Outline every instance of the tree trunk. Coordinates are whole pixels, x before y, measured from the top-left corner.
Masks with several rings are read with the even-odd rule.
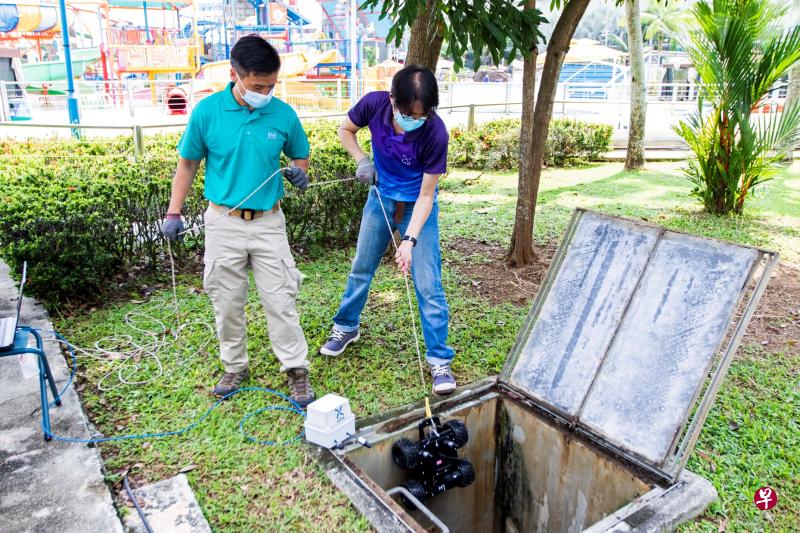
[[[640,18],[640,0],[627,0],[625,4],[626,14],[626,22],[629,38],[631,82],[630,112],[628,141],[625,165],[625,170],[633,170],[642,168],[645,164],[644,153],[644,141],[646,110],[645,70],[643,49],[642,30]]]
[[[533,263],[537,260],[533,247],[533,215],[535,207],[535,197],[531,196],[533,181],[533,161],[532,154],[534,131],[535,92],[537,48],[533,47],[530,59],[525,59],[523,66],[522,107],[520,142],[518,192],[514,227],[512,232],[511,243],[506,259],[508,266],[520,266]],[[535,0],[528,0],[524,9],[535,9]]]
[[[571,39],[588,5],[591,0],[569,0],[557,22],[548,45],[540,86],[533,116],[532,135],[526,163],[520,162],[521,173],[524,164],[529,165],[530,179],[525,184],[525,199],[519,200],[510,250],[510,263],[519,266],[532,263],[534,259],[532,235],[538,191],[544,159],[544,153],[559,75]],[[524,203],[525,207],[520,218],[520,203]],[[521,186],[518,195],[524,194]],[[516,253],[519,248],[522,252]]]
[[[435,73],[443,41],[443,35],[441,31],[441,21],[436,15],[435,5],[434,1],[429,1],[425,10],[416,19],[411,29],[411,35],[405,64],[419,64],[425,66]]]

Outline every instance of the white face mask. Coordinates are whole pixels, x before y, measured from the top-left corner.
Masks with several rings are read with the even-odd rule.
[[[270,90],[268,94],[265,95],[255,91],[251,91],[245,88],[243,83],[237,72],[237,78],[239,82],[244,89],[244,93],[239,90],[241,98],[252,108],[257,109],[264,107],[269,103],[273,96],[274,88]]]

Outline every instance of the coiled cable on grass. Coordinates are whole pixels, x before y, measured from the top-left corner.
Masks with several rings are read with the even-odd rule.
[[[210,323],[203,321],[181,322],[174,261],[170,242],[166,239],[170,265],[174,310],[168,313],[167,318],[175,318],[176,325],[173,330],[168,327],[165,320],[143,311],[134,311],[125,315],[124,323],[142,336],[145,340],[139,340],[128,334],[107,336],[97,340],[92,348],[75,347],[61,335],[53,331],[56,341],[65,346],[71,358],[71,371],[67,383],[57,396],[53,403],[62,396],[73,382],[78,368],[78,354],[105,362],[116,362],[118,367],[106,372],[97,383],[98,390],[105,392],[122,385],[146,385],[174,372],[203,352],[213,339],[215,331]],[[84,439],[60,436],[44,430],[45,435],[59,441],[88,444],[146,438],[157,438],[182,435],[196,429],[224,400],[241,393],[258,391],[268,393],[288,402],[290,406],[280,405],[267,405],[246,414],[239,423],[239,429],[248,441],[263,445],[283,445],[295,442],[303,437],[304,432],[283,441],[275,441],[259,439],[245,432],[245,424],[256,415],[268,411],[285,411],[305,417],[305,412],[302,407],[289,397],[274,390],[262,387],[239,388],[214,402],[196,421],[181,429],[169,431]],[[166,372],[159,353],[165,346],[174,346],[186,329],[193,326],[199,326],[208,330],[210,334],[194,351],[193,355],[176,359],[176,365]],[[186,229],[183,233],[200,229],[236,209],[285,168],[281,168],[272,174],[244,199],[231,209],[206,223]],[[157,368],[156,374],[147,378],[136,378],[137,374],[146,370],[144,361],[152,360]],[[313,183],[308,186],[319,186],[354,180],[354,177]],[[152,327],[141,327],[136,320],[150,321]],[[118,382],[114,385],[104,385],[114,375]]]

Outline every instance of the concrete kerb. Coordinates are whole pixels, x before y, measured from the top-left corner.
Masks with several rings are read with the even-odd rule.
[[[38,384],[35,378],[24,380],[15,357],[0,358],[0,531],[122,532],[123,530],[103,475],[103,467],[99,451],[84,445],[44,440],[41,428],[41,414]],[[90,437],[90,428],[75,391],[71,389],[62,397],[63,405],[51,409],[52,431],[60,435],[81,438]],[[32,298],[24,298],[20,323],[44,330],[53,330],[45,309]],[[17,291],[5,263],[0,262],[0,314],[6,315],[14,313]],[[46,335],[45,350],[58,387],[64,387],[68,375],[68,366],[52,336]]]

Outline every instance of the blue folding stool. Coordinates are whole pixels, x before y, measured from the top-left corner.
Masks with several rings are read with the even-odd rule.
[[[14,356],[24,354],[31,354],[36,355],[38,361],[40,393],[42,416],[42,428],[45,441],[52,440],[49,411],[49,405],[47,391],[48,383],[57,407],[61,405],[54,379],[44,350],[42,337],[36,329],[28,326],[18,326],[15,332],[13,348],[9,350],[0,351],[0,357]],[[30,335],[35,338],[36,346],[28,346]]]

